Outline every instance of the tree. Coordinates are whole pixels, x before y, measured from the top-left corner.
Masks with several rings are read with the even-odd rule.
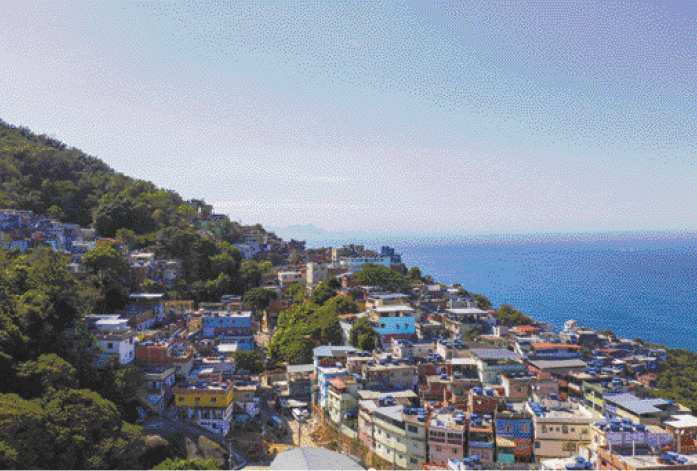
[[[303,262],[304,259],[300,252],[294,251],[293,250],[293,254],[289,260],[289,264],[292,265],[297,265]]]
[[[259,287],[261,288],[253,288],[243,295],[243,302],[253,307],[257,311],[265,311],[269,306],[278,296],[276,292],[272,290]]]
[[[156,223],[153,219],[152,214],[146,207],[134,204],[131,200],[122,198],[117,200],[106,200],[94,211],[94,226],[98,234],[104,237],[114,237],[119,229],[124,228],[132,230],[138,234],[142,234],[153,231],[156,227]]]
[[[495,311],[494,316],[502,323],[507,326],[530,325],[532,324],[532,319],[526,316],[509,304],[504,303]]]
[[[485,296],[473,293],[471,296],[476,303],[478,308],[482,310],[491,310],[493,306],[490,300]]]
[[[220,298],[224,295],[230,292],[232,285],[232,281],[230,277],[225,273],[221,273],[215,280],[209,280],[206,284],[206,290],[208,294],[207,298],[212,301],[221,299]]]
[[[335,312],[340,315],[345,314],[350,314],[359,312],[358,306],[354,299],[350,296],[335,296],[330,299],[324,303],[327,308]]]
[[[60,221],[64,221],[66,218],[66,216],[62,209],[58,206],[57,205],[53,205],[48,209],[46,213],[50,218],[55,219]]]
[[[0,469],[40,469],[57,468],[52,458],[54,457],[53,440],[46,428],[47,414],[40,405],[33,401],[28,401],[15,394],[0,394]]]
[[[258,263],[252,260],[245,260],[241,262],[240,272],[244,286],[245,291],[255,287],[259,287],[261,283],[262,279],[262,273],[259,267]]]
[[[314,289],[310,297],[310,301],[316,304],[321,306],[330,299],[336,296],[338,293],[331,288],[326,283],[322,282],[318,287]]]
[[[353,274],[353,278],[358,284],[363,285],[378,286],[385,291],[396,292],[406,292],[410,289],[411,285],[404,276],[394,271],[387,267],[370,263],[362,264],[361,270]]]
[[[115,405],[111,402],[104,399],[96,393],[88,390],[63,390],[56,391],[44,397],[40,402],[46,414],[46,430],[51,436],[55,457],[51,462],[51,468],[68,469],[90,469],[128,467],[136,468],[138,459],[145,451],[141,428],[124,423]]]
[[[420,268],[415,266],[410,269],[407,276],[410,282],[421,282],[422,280],[422,276]]]
[[[356,348],[367,351],[373,351],[376,345],[375,340],[376,335],[367,316],[356,320],[350,331],[349,338],[349,343]]]
[[[235,365],[238,370],[244,370],[249,372],[252,374],[257,374],[263,371],[264,367],[264,363],[259,352],[238,350],[232,354],[235,361]]]
[[[93,273],[90,280],[99,293],[99,297],[96,301],[94,308],[99,312],[110,313],[123,308],[127,302],[128,294],[128,282],[130,271],[128,263],[124,256],[111,245],[103,245],[92,250],[83,256],[82,262]]]
[[[96,273],[101,273],[105,272],[111,274],[115,277],[124,281],[129,277],[129,265],[124,256],[111,245],[103,245],[90,251],[82,257],[82,262],[86,268]]]
[[[317,346],[330,344],[339,345],[343,343],[343,335],[336,312],[327,306],[321,307],[311,302],[306,302],[302,304],[293,306],[280,314],[277,329],[268,345],[269,354],[275,358],[292,363],[309,363],[312,359],[312,349]]]
[[[117,371],[116,370],[114,384],[118,399],[118,402],[124,405],[136,397],[136,393],[143,385],[145,381],[142,371],[138,368],[130,365],[120,367]]]
[[[176,458],[172,459],[169,458],[153,468],[153,470],[215,470],[219,469],[214,459],[205,460]]]
[[[28,399],[35,398],[41,396],[51,388],[60,390],[76,388],[78,385],[76,370],[71,364],[54,354],[43,354],[35,361],[28,361],[21,364],[18,369],[17,376],[19,381],[18,388]]]
[[[138,244],[138,237],[133,230],[122,228],[115,233],[115,238],[123,243],[127,248],[131,249],[135,248]]]
[[[307,289],[305,285],[295,283],[290,285],[286,289],[286,295],[292,299],[294,303],[300,303],[304,301]]]
[[[334,290],[339,290],[343,287],[342,286],[339,280],[335,277],[331,277],[323,282],[330,288]]]

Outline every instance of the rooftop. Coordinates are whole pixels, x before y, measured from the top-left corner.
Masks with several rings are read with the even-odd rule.
[[[277,456],[271,464],[269,470],[361,470],[365,469],[353,460],[342,454],[338,453],[322,448],[311,448],[302,447],[282,452]]]
[[[521,359],[525,357],[525,356],[506,349],[471,349],[470,352],[475,355],[481,359]]]
[[[313,349],[313,357],[324,357],[343,356],[347,356],[347,354],[352,353],[359,351],[356,348],[348,346],[320,346]]]
[[[651,399],[642,399],[631,393],[621,393],[623,394],[610,395],[605,398],[607,402],[617,405],[637,415],[643,415],[661,412],[663,411],[656,406],[663,406],[672,404],[672,402],[661,398]]]

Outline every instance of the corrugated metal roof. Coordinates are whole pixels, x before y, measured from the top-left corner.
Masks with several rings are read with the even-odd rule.
[[[524,358],[524,355],[519,354],[509,350],[503,349],[471,349],[470,352],[480,358],[485,359],[517,359]]]

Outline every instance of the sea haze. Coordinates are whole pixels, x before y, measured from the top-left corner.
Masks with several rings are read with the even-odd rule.
[[[396,239],[388,242],[402,255],[403,261],[408,267],[419,266],[422,272],[445,284],[461,283],[466,290],[487,295],[496,306],[506,301],[533,318],[548,322],[559,330],[568,319],[575,319],[581,325],[601,330],[608,329],[625,338],[638,338],[672,347],[697,351],[697,315],[695,311],[697,268],[697,234],[677,233],[520,236],[481,236],[443,239],[439,241]],[[379,249],[379,245],[368,242],[366,247]]]

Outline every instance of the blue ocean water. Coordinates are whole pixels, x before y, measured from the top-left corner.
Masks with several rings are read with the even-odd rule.
[[[600,330],[609,329],[624,338],[640,338],[675,348],[685,348],[697,352],[697,237],[665,235],[620,235],[614,236],[559,239],[551,237],[505,238],[498,237],[431,242],[402,240],[391,243],[408,267],[419,266],[423,274],[447,284],[460,283],[469,291],[485,295],[496,305],[507,302],[529,316],[549,323],[560,330],[566,320],[574,319],[581,325]]]

